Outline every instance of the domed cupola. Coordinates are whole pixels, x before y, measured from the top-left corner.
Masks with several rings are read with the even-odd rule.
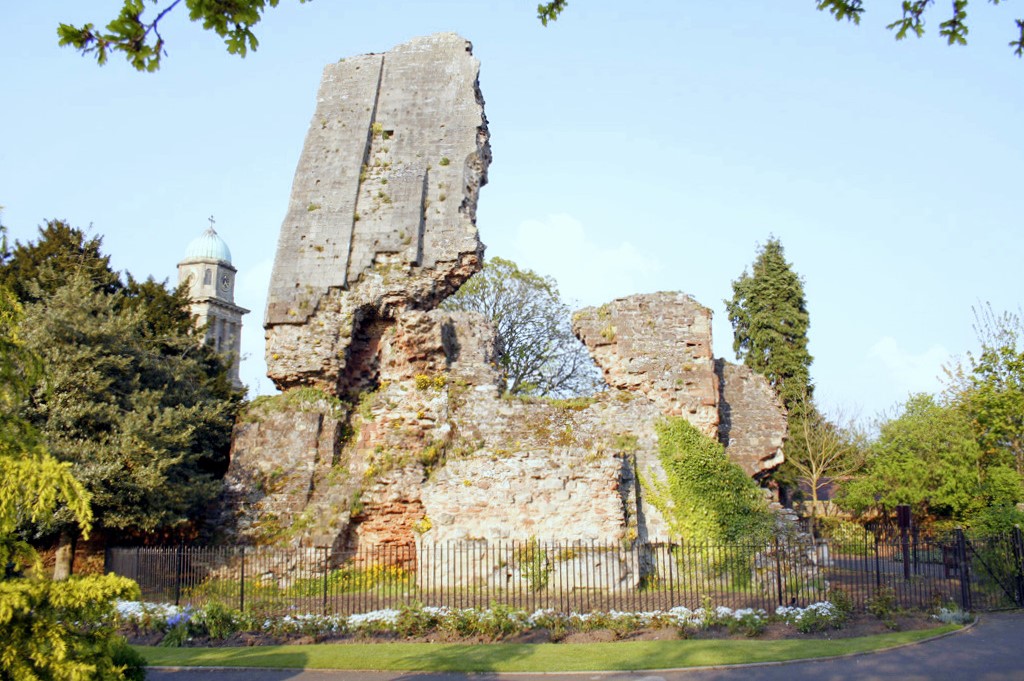
[[[228,246],[211,225],[198,237],[189,243],[182,263],[201,261],[208,261],[221,262],[231,265],[231,255]]]

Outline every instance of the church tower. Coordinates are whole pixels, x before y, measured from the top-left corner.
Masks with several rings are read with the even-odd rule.
[[[189,244],[184,257],[178,264],[178,285],[187,285],[191,304],[191,311],[199,327],[207,326],[206,341],[230,358],[229,376],[236,387],[243,387],[239,377],[240,347],[242,316],[250,311],[233,303],[236,270],[231,263],[231,254],[226,244],[213,228],[214,221],[211,216],[209,228]]]

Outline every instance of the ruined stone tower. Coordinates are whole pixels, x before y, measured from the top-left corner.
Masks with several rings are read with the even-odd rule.
[[[542,538],[603,541],[667,539],[667,523],[643,498],[641,478],[662,476],[654,424],[667,415],[685,417],[710,436],[722,438],[730,456],[754,476],[777,464],[786,427],[784,409],[764,379],[712,358],[711,311],[681,292],[631,296],[576,313],[573,328],[603,371],[610,388],[592,398],[577,400],[510,399],[502,393],[495,328],[479,314],[440,311],[436,306],[480,268],[483,250],[475,226],[476,202],[490,159],[486,118],[469,43],[452,33],[416,39],[383,54],[348,59],[326,67],[281,232],[268,301],[266,324],[268,373],[285,394],[256,402],[235,427],[227,484],[237,539],[346,549],[361,543]]]

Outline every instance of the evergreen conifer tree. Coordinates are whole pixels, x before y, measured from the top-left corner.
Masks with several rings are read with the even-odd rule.
[[[745,364],[765,376],[780,396],[789,414],[789,435],[785,448],[786,458],[797,456],[803,450],[801,421],[813,406],[811,399],[813,392],[809,369],[813,359],[808,350],[809,319],[802,281],[785,258],[783,246],[777,238],[771,236],[767,243],[760,247],[751,268],[732,283],[733,298],[724,302],[734,333],[733,349]],[[784,465],[775,477],[782,484],[792,484],[792,476],[787,474],[788,466]]]
[[[191,532],[207,506],[217,496],[226,467],[232,424],[242,396],[230,383],[225,361],[194,326],[185,290],[169,290],[164,283],[126,277],[126,283],[109,267],[109,258],[100,251],[101,240],[56,220],[41,227],[38,241],[0,249],[0,287],[10,281],[24,311],[23,346],[37,358],[44,378],[16,408],[17,416],[32,426],[56,461],[64,462],[89,494],[92,519],[101,536],[153,534],[167,536]],[[60,532],[62,548],[74,540],[76,529],[66,508],[34,524],[40,535]]]

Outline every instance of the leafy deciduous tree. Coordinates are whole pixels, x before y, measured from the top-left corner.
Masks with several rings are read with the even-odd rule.
[[[801,432],[799,447],[791,449],[787,454],[787,462],[795,474],[797,481],[806,485],[811,494],[810,518],[813,526],[819,510],[819,494],[826,484],[846,480],[861,469],[866,449],[866,437],[854,420],[839,412],[829,419],[813,406],[804,406],[800,411],[806,415],[798,424]]]
[[[1003,465],[1015,469],[1019,476],[1024,476],[1024,327],[1020,315],[1007,312],[995,314],[989,305],[975,310],[976,323],[975,327],[981,346],[978,354],[968,353],[966,366],[957,367],[948,373],[953,380],[951,388],[956,396],[963,404],[974,425],[985,465]]]
[[[153,72],[158,69],[162,57],[166,55],[165,42],[159,30],[159,23],[180,4],[183,0],[151,0],[154,14],[151,19],[143,19],[147,6],[144,0],[124,0],[120,13],[106,25],[106,31],[98,30],[92,22],[79,27],[62,23],[58,29],[59,45],[72,46],[84,54],[95,54],[98,64],[105,64],[111,51],[121,51],[136,70]],[[266,10],[277,6],[280,0],[184,0],[191,22],[200,21],[205,30],[212,30],[224,40],[229,53],[245,57],[249,50],[257,50],[258,41],[252,29],[261,19]],[[303,4],[309,0],[298,0]]]
[[[445,309],[481,312],[495,324],[500,345],[500,364],[505,373],[508,391],[514,394],[562,397],[592,394],[604,383],[583,344],[572,334],[570,311],[561,300],[554,279],[521,269],[513,262],[500,258],[494,258],[441,305]]]
[[[983,478],[979,463],[980,451],[969,419],[959,405],[939,403],[932,395],[918,394],[909,398],[899,416],[881,425],[878,438],[871,446],[862,474],[845,485],[840,496],[840,503],[853,511],[860,512],[882,508],[892,510],[897,504],[910,504],[919,524],[939,520],[964,520],[977,507]]]

